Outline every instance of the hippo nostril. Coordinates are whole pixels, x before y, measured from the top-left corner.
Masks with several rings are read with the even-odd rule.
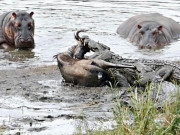
[[[22,43],[31,43],[33,41],[29,38],[27,39],[21,38],[20,41]]]
[[[27,42],[31,42],[32,41],[29,37],[27,41]]]
[[[26,41],[24,39],[20,39],[20,42],[24,43]]]
[[[143,49],[143,45],[139,45],[139,48],[142,49]]]
[[[149,44],[148,43],[147,48],[151,49],[153,47]]]

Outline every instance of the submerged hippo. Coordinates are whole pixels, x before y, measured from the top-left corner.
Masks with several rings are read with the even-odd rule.
[[[134,42],[140,48],[156,48],[161,47],[180,37],[180,24],[169,18],[165,17],[158,13],[150,13],[152,14],[147,14],[139,15],[132,17],[124,22],[118,27],[117,32],[120,36],[124,38],[127,38],[131,41],[129,42]]]
[[[55,56],[57,58],[58,66],[60,70],[62,76],[67,83],[72,83],[76,85],[86,86],[91,87],[99,86],[104,84],[108,81],[111,81],[111,76],[106,69],[109,68],[136,68],[133,66],[128,66],[117,64],[110,63],[103,60],[95,59],[85,59],[84,56],[86,53],[90,51],[90,48],[87,43],[83,42],[89,37],[85,36],[81,38],[80,38],[78,34],[83,31],[78,31],[75,36],[76,41],[77,39],[78,44],[72,47],[65,52],[59,54]]]
[[[34,21],[32,17],[34,13],[33,12],[29,13],[28,13],[24,11],[16,11],[14,12],[9,12],[5,13],[0,16],[0,47],[3,48],[7,49],[10,48],[18,48],[22,49],[29,48],[34,48]]]

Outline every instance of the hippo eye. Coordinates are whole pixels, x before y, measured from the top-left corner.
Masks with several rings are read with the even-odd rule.
[[[144,31],[142,31],[138,32],[142,35],[144,34]]]
[[[28,30],[31,30],[32,26],[31,28],[31,24],[28,24]]]
[[[28,30],[31,30],[31,26],[28,26]]]
[[[153,33],[154,36],[156,36],[160,33],[159,32],[155,30]]]
[[[17,25],[17,29],[20,30],[21,30],[21,24],[19,22]]]
[[[20,28],[21,26],[22,25],[18,22],[17,21],[14,25],[16,26],[14,27]]]

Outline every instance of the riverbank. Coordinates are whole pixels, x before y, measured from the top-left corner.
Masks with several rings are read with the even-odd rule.
[[[89,122],[91,127],[96,127],[98,123],[104,121],[104,124],[100,123],[99,126],[103,126],[110,129],[113,123],[108,121],[113,117],[112,109],[114,104],[110,101],[113,99],[111,91],[109,87],[100,87],[92,88],[65,86],[61,84],[62,79],[59,70],[55,64],[51,66],[46,66],[27,68],[20,68],[13,70],[0,70],[0,96],[1,94],[0,103],[0,133],[5,134],[14,134],[18,133],[23,134],[60,134],[72,134],[79,128],[77,128],[84,120]]]
[[[173,103],[171,102],[166,101],[162,107],[161,108],[157,108],[158,100],[153,100],[151,97],[151,93],[152,89],[149,89],[150,87],[144,91],[141,96],[137,96],[137,93],[132,94],[131,100],[134,108],[130,108],[122,103],[119,99],[119,97],[115,98],[114,101],[114,115],[113,119],[115,120],[117,124],[113,129],[109,130],[105,130],[100,128],[95,130],[91,130],[88,126],[85,129],[86,134],[99,135],[130,135],[151,134],[162,134],[179,135],[180,133],[180,91],[174,96],[175,100]],[[84,130],[80,130],[84,128],[80,128],[79,132],[76,133],[76,135],[82,135]],[[143,96],[147,94],[146,98]]]
[[[0,133],[5,134],[14,134],[18,133],[23,134],[71,134],[78,133],[78,130],[82,128],[82,123],[84,123],[83,132],[85,131],[84,128],[88,128],[87,133],[100,134],[113,134],[121,132],[123,130],[124,134],[127,134],[126,128],[130,134],[140,133],[140,130],[136,131],[136,125],[130,125],[122,122],[132,122],[127,118],[130,118],[128,114],[132,113],[130,108],[126,106],[121,106],[119,98],[128,88],[119,88],[114,91],[109,87],[90,87],[92,88],[65,85],[61,83],[62,79],[59,70],[55,64],[50,66],[46,66],[26,68],[20,68],[13,70],[0,70],[0,96],[1,94],[0,103]],[[156,110],[156,107],[150,99],[149,102],[143,102],[144,98],[137,100],[132,95],[132,100],[136,101],[134,105],[135,113],[138,120],[134,122],[142,127],[142,131],[147,121],[156,130],[153,126],[157,127],[152,120],[158,116],[162,116],[163,121],[166,121],[166,115],[168,121],[164,123],[168,126],[167,127],[161,127],[168,130],[167,134],[172,129],[173,125],[179,118],[179,113],[178,109],[179,105],[179,100],[176,100],[175,104],[165,104],[165,108],[161,111]],[[142,112],[144,112],[140,118],[139,115]],[[98,131],[94,131],[94,130],[102,129]],[[150,116],[145,119],[147,115]],[[117,130],[121,128],[121,131]],[[112,130],[105,130],[110,129]]]

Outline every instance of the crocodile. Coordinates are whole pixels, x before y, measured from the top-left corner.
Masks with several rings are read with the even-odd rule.
[[[134,66],[138,68],[134,69],[130,68],[125,68],[114,70],[115,74],[118,75],[125,76],[121,78],[124,83],[126,79],[130,85],[136,84],[135,83],[140,76],[141,83],[140,86],[145,86],[145,84],[149,82],[154,81],[155,78],[159,78],[160,82],[165,81],[174,82],[174,81],[178,83],[176,84],[180,84],[180,64],[179,64],[175,62],[165,60],[149,59],[127,59],[120,56],[111,51],[109,47],[106,45],[102,43],[97,42],[91,39],[90,38],[89,36],[86,35],[82,36],[84,40],[84,44],[88,45],[89,49],[95,53],[87,58],[92,59],[99,59],[114,63],[119,64],[130,66]],[[143,70],[140,71],[140,68],[143,68]],[[147,71],[149,70],[149,69],[153,72]],[[147,72],[149,73],[144,73]],[[138,69],[139,67],[139,71]]]
[[[117,55],[114,57],[110,57],[112,58],[108,61],[114,62],[113,61],[116,63],[126,65],[133,65],[135,66],[137,70],[134,70],[134,74],[133,74],[133,70],[131,69],[127,69],[121,70],[121,73],[125,73],[125,71],[127,75],[133,75],[132,77],[134,76],[135,73],[141,73],[141,76],[144,76],[144,78],[148,78],[147,75],[150,78],[154,78],[152,76],[154,75],[159,76],[161,77],[161,81],[174,81],[180,84],[180,64],[179,64],[175,62],[167,61],[163,60],[159,60],[151,59],[153,60],[143,59],[126,59],[119,57]],[[150,72],[152,73],[142,75],[142,72]],[[138,71],[138,66],[140,66],[139,68],[144,68]],[[112,53],[111,53],[112,55],[114,54]]]
[[[83,60],[91,61],[91,60],[95,61],[99,59],[102,61],[107,62],[112,64],[121,65],[121,68],[112,68],[107,70],[107,71],[111,78],[109,80],[110,83],[114,83],[117,87],[121,86],[127,88],[119,90],[119,99],[123,102],[130,107],[134,107],[131,98],[133,93],[138,92],[139,97],[143,97],[141,92],[146,90],[146,87],[151,85],[145,85],[149,83],[153,86],[147,91],[151,90],[151,98],[157,101],[157,107],[162,107],[164,103],[168,101],[172,102],[176,99],[172,96],[177,93],[178,87],[174,84],[172,80],[176,80],[178,85],[180,81],[180,64],[175,63],[175,62],[159,60],[136,59],[125,59],[111,51],[108,46],[90,39],[86,34],[81,37],[79,35],[80,32],[85,32],[85,30],[80,30],[75,34],[75,38],[79,44],[72,47],[66,52],[55,55],[57,59],[59,68],[61,68],[60,66],[61,54],[70,56],[72,60],[76,62],[85,61]],[[93,55],[89,56],[85,56],[85,54],[90,51],[94,51]],[[147,100],[147,94],[143,94],[143,95]],[[98,66],[98,65],[93,62],[93,66]],[[73,71],[74,69],[71,64],[67,66],[71,66]],[[92,78],[89,83],[92,83]],[[128,90],[132,88],[131,92]],[[89,66],[86,63],[85,66]],[[77,69],[79,70],[79,65]],[[86,48],[85,50],[82,48]],[[69,70],[66,71],[69,72]]]
[[[156,104],[156,108],[160,108],[167,102],[174,102],[175,99],[174,96],[177,92],[179,87],[174,84],[175,81],[179,86],[180,82],[180,64],[170,61],[160,60],[150,59],[152,60],[146,59],[126,59],[113,52],[105,45],[101,43],[95,41],[91,39],[86,35],[87,36],[81,36],[84,37],[84,44],[88,45],[89,49],[95,53],[89,57],[88,55],[88,59],[99,59],[113,63],[117,64],[121,64],[127,66],[134,66],[137,68],[131,68],[111,69],[109,70],[113,70],[114,77],[118,82],[121,86],[125,87],[132,86],[134,92],[127,90],[129,89],[121,90],[121,93],[119,97],[120,101],[124,103],[130,107],[134,107],[131,99],[133,95],[132,94],[136,91],[140,92],[146,90],[147,84],[151,84],[151,97],[152,99],[157,101]],[[147,98],[147,95],[145,95],[145,98]]]

